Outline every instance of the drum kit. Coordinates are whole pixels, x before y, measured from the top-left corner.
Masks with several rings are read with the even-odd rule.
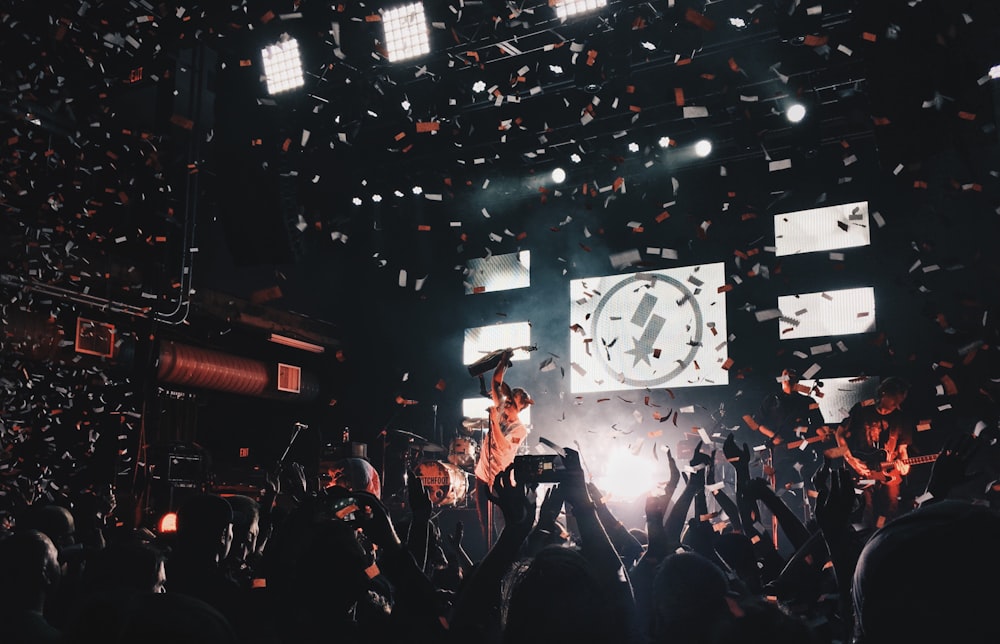
[[[488,427],[488,418],[464,418],[461,423],[458,434],[451,441],[447,449],[417,434],[403,430],[392,430],[394,435],[407,442],[407,448],[403,454],[403,463],[406,470],[412,470],[429,492],[432,503],[440,507],[455,507],[467,504],[475,467],[482,442],[482,434]]]

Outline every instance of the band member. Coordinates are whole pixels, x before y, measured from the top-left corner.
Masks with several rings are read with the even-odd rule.
[[[476,503],[480,521],[488,546],[492,545],[494,533],[492,506],[489,500],[489,493],[496,476],[512,463],[520,448],[525,444],[528,430],[518,414],[534,401],[525,389],[518,387],[512,389],[504,381],[504,375],[513,354],[513,349],[508,349],[503,352],[499,363],[494,370],[490,393],[493,403],[489,410],[489,423],[474,471],[476,479]]]
[[[802,450],[801,441],[811,439],[824,430],[824,420],[816,400],[803,391],[806,387],[799,387],[800,378],[796,370],[787,368],[782,371],[780,391],[767,395],[762,402],[755,418],[758,424],[758,431],[768,439],[772,451],[776,489],[792,484],[809,480],[819,464],[818,451],[811,442]]]
[[[910,465],[898,461],[909,458],[908,450],[913,441],[914,423],[901,408],[908,395],[909,384],[900,377],[888,377],[879,384],[873,404],[864,402],[856,403],[836,432],[838,447],[845,461],[857,474],[860,480],[872,480],[876,482],[863,490],[865,503],[863,521],[866,528],[877,528],[900,514],[900,497],[903,477],[909,473]]]

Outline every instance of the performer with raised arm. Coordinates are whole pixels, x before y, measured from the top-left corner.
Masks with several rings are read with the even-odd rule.
[[[534,401],[525,389],[519,387],[511,388],[503,379],[515,350],[506,348],[494,370],[490,390],[492,404],[489,410],[489,423],[474,471],[476,479],[476,505],[480,521],[488,547],[492,546],[497,531],[493,523],[493,514],[490,499],[491,488],[497,475],[509,466],[527,439],[528,429],[519,417],[519,413]]]

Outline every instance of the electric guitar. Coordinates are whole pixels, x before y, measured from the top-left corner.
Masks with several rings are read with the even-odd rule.
[[[939,457],[938,453],[901,459],[890,459],[886,450],[878,449],[863,455],[854,455],[864,462],[871,472],[870,478],[882,484],[897,484],[903,479],[897,468],[898,465],[911,465],[929,463],[934,461]]]

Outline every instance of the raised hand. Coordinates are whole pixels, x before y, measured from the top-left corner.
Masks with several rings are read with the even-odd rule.
[[[412,469],[409,469],[407,479],[407,493],[410,506],[414,521],[429,521],[433,510],[433,505],[428,490],[424,487],[420,478]]]
[[[537,524],[541,526],[546,527],[554,525],[562,512],[564,503],[564,498],[563,493],[558,485],[548,487],[545,493],[540,506]]]
[[[852,473],[846,466],[831,470],[828,461],[821,469],[821,476],[814,480],[818,481],[823,480],[817,485],[818,495],[815,511],[817,523],[821,529],[828,533],[838,531],[849,523],[851,514],[857,509],[857,500]]]
[[[948,438],[944,444],[932,466],[928,482],[925,490],[938,499],[946,497],[951,490],[956,487],[968,482],[974,476],[967,471],[973,458],[980,448],[980,440],[972,434],[962,434]]]
[[[704,487],[707,474],[707,469],[712,466],[712,457],[700,451],[704,442],[700,440],[689,463],[689,468],[690,472],[688,483]]]
[[[673,451],[668,449],[667,451],[668,471],[670,476],[669,483],[675,486],[680,481],[681,475],[680,471],[677,465],[676,459],[674,458]]]
[[[490,498],[502,511],[506,526],[525,528],[525,533],[530,530],[535,521],[534,508],[527,498],[526,488],[515,480],[513,463],[495,477],[493,489],[494,493]]]

